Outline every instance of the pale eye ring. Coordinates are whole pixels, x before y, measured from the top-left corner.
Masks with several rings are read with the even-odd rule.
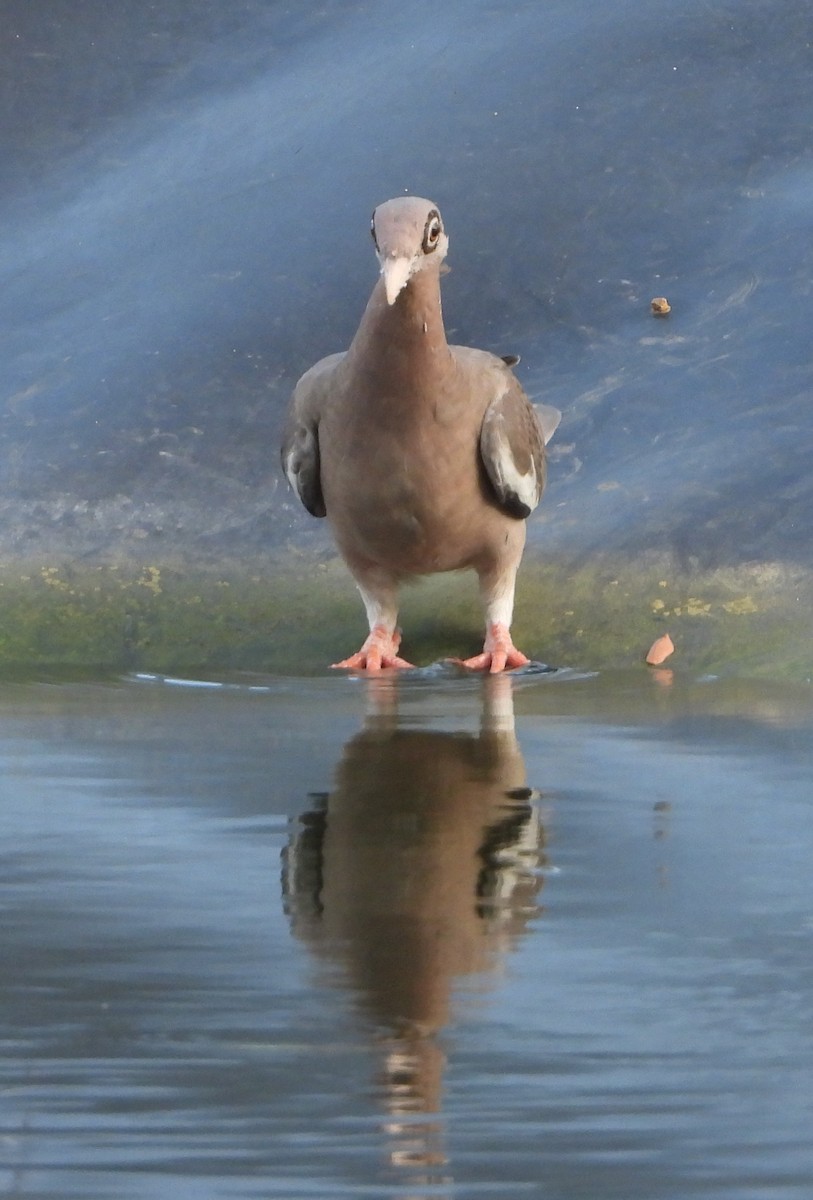
[[[423,243],[423,249],[425,253],[429,253],[435,250],[439,243],[442,230],[442,225],[438,212],[431,212],[427,221],[424,232]]]

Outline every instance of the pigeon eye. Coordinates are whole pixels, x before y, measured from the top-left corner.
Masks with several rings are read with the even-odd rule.
[[[374,214],[370,222],[370,230],[372,238],[376,247],[378,247],[375,226]]]
[[[423,249],[425,253],[429,253],[435,249],[439,243],[442,227],[440,219],[437,213],[433,213],[428,220],[425,229],[423,241]]]

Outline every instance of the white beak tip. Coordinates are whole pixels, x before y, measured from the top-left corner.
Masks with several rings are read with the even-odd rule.
[[[382,272],[388,306],[392,306],[408,282],[411,274],[412,262],[407,258],[395,258],[386,260],[382,266]]]

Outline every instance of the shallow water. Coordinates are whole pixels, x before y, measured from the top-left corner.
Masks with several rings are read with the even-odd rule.
[[[642,671],[615,676],[539,675],[485,682],[457,678],[272,680],[216,690],[141,679],[108,685],[16,685],[2,691],[2,870],[3,939],[0,1193],[54,1197],[446,1196],[799,1200],[812,1194],[813,958],[811,691]]]

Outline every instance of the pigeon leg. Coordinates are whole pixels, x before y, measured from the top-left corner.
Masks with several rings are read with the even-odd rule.
[[[523,537],[516,560],[498,571],[480,573],[480,587],[486,612],[486,635],[482,653],[467,660],[457,660],[460,665],[470,670],[485,671],[494,674],[528,664],[530,660],[514,646],[510,632],[513,610],[516,574],[522,549]]]
[[[401,638],[400,631],[396,628],[397,614],[397,589],[391,581],[378,579],[373,581],[366,579],[363,585],[357,578],[357,585],[366,608],[370,633],[358,652],[345,659],[330,665],[335,668],[376,672],[384,668],[408,669],[413,665],[398,655]]]
[[[530,659],[513,645],[509,626],[500,622],[488,623],[483,653],[466,660],[459,660],[459,665],[474,671],[487,671],[493,675],[505,670],[523,666],[529,663]]]

